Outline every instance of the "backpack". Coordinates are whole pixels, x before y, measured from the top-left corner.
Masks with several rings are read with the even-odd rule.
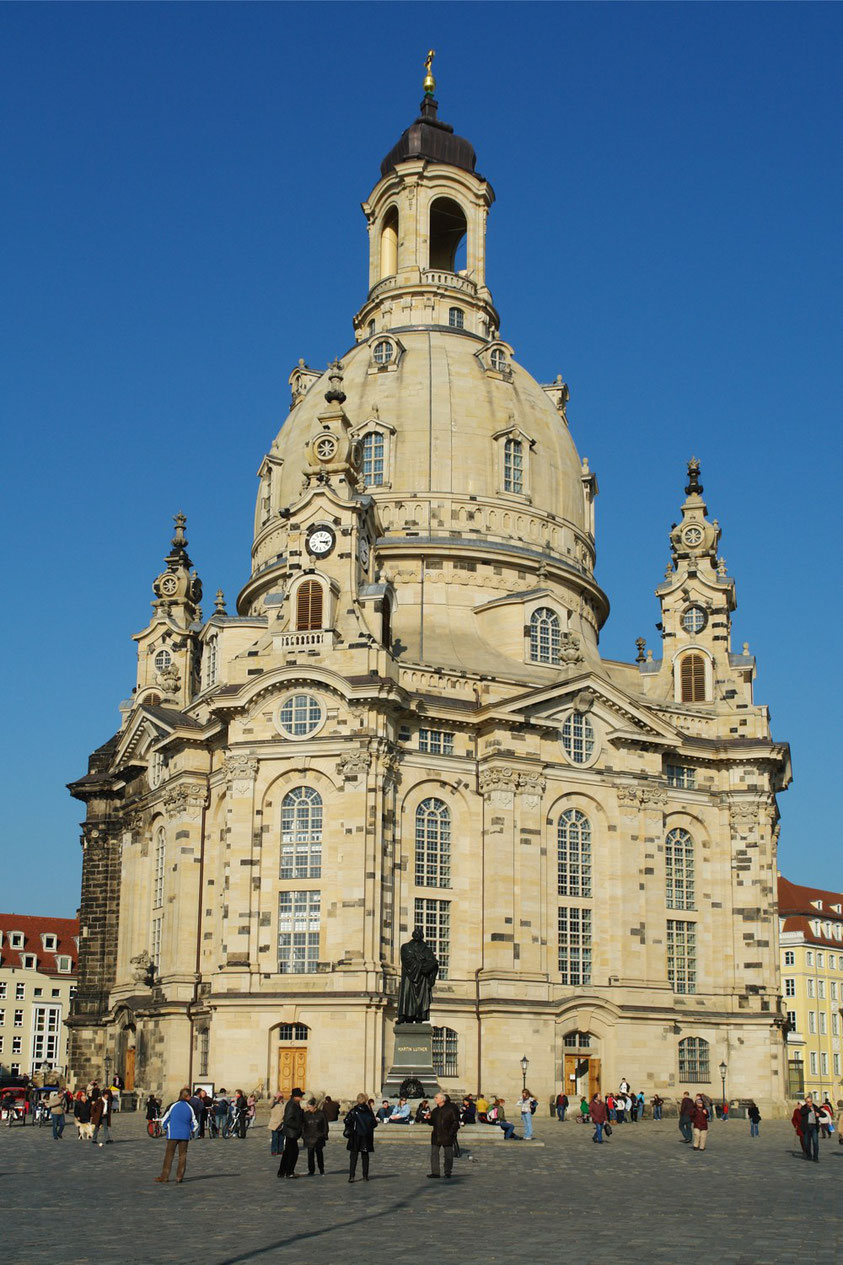
[[[538,1104],[537,1100],[533,1097],[530,1101],[530,1110],[531,1114],[535,1114]]]

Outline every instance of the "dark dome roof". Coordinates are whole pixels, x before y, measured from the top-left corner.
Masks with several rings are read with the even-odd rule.
[[[471,172],[475,170],[476,158],[475,151],[469,141],[454,134],[453,127],[437,119],[437,102],[426,95],[420,107],[422,113],[406,130],[381,163],[382,178],[400,162],[419,157],[454,166]]]

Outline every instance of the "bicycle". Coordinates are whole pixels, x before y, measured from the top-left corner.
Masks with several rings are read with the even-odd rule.
[[[147,1122],[147,1131],[149,1136],[153,1138],[159,1138],[164,1135],[164,1131],[162,1127],[161,1117],[155,1117]]]

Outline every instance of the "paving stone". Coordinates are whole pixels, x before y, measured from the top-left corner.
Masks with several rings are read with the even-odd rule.
[[[370,1182],[347,1183],[347,1154],[340,1130],[335,1128],[326,1150],[326,1176],[279,1182],[266,1129],[255,1128],[244,1140],[205,1139],[191,1142],[184,1184],[155,1185],[165,1143],[147,1137],[142,1118],[116,1116],[114,1145],[101,1148],[78,1142],[70,1124],[61,1143],[53,1142],[49,1129],[0,1128],[0,1167],[5,1215],[0,1257],[5,1265],[104,1265],[259,1265],[282,1260],[360,1265],[427,1265],[435,1261],[559,1263],[562,1257],[581,1265],[785,1265],[805,1259],[805,1242],[816,1265],[837,1265],[843,1252],[843,1228],[837,1211],[843,1173],[843,1150],[835,1137],[822,1143],[819,1164],[806,1163],[796,1149],[793,1131],[787,1122],[763,1121],[760,1139],[751,1139],[745,1122],[712,1125],[707,1152],[697,1153],[681,1143],[675,1121],[620,1126],[608,1144],[595,1147],[588,1127],[540,1118],[533,1121],[544,1147],[515,1142],[476,1149],[456,1162],[454,1180],[427,1181],[425,1147],[375,1144]]]

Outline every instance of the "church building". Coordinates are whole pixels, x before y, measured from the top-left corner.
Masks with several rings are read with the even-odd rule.
[[[137,680],[117,733],[95,751],[70,793],[86,804],[78,986],[70,1022],[71,1075],[82,1082],[110,1063],[134,1088],[172,1094],[187,1081],[287,1090],[295,1083],[336,1096],[379,1092],[392,1061],[400,946],[419,925],[442,965],[432,1004],[435,1070],[446,1091],[519,1091],[524,1054],[533,1092],[587,1093],[619,1084],[672,1098],[690,1089],[719,1097],[723,1062],[730,1096],[753,1096],[765,1112],[784,1104],[786,1067],[776,900],[777,795],[791,778],[788,745],[772,741],[767,707],[753,702],[754,658],[730,644],[736,587],[718,553],[720,526],[708,516],[698,461],[690,461],[678,521],[669,532],[672,560],[657,589],[662,635],[660,658],[644,651],[631,663],[602,659],[598,639],[610,606],[595,573],[595,475],[574,448],[563,378],[540,385],[514,356],[487,284],[486,228],[495,193],[476,169],[473,146],[439,118],[429,72],[420,114],[385,157],[364,209],[369,245],[368,287],[349,350],[323,373],[299,360],[290,377],[291,407],[259,468],[250,569],[231,614],[220,591],[206,619],[181,514],[154,590],[152,621],[137,634]]]

